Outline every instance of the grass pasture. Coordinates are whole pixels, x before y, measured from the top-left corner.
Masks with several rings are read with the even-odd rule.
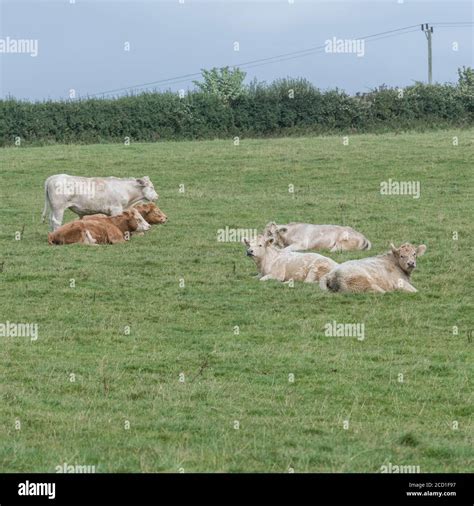
[[[259,471],[278,472],[379,472],[382,465],[414,465],[422,472],[466,472],[472,465],[472,372],[473,354],[472,255],[474,228],[472,219],[474,130],[353,136],[345,147],[340,137],[244,140],[236,147],[231,140],[121,145],[60,145],[38,148],[8,148],[0,151],[0,277],[1,321],[38,323],[39,339],[1,337],[0,470],[54,472],[57,465],[94,465],[97,472]],[[349,224],[372,240],[372,251],[332,254],[336,262],[385,252],[390,241],[424,243],[428,248],[412,278],[418,294],[346,295],[322,293],[316,285],[297,283],[293,286],[253,279],[256,269],[239,242],[217,242],[219,228],[261,229],[269,220]],[[150,176],[160,196],[158,204],[169,216],[169,222],[123,245],[50,247],[46,241],[47,225],[39,223],[44,200],[43,183],[48,175],[63,172],[76,175]],[[380,195],[380,182],[389,180],[421,182],[421,197]],[[365,324],[365,339],[325,336],[324,324],[332,322]],[[76,216],[67,211],[66,222]],[[21,241],[14,234],[23,230]]]

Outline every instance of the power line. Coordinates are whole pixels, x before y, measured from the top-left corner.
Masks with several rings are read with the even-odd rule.
[[[453,25],[462,25],[466,24],[470,25],[474,25],[474,22],[464,21],[466,22],[452,22],[448,21],[447,22],[443,22],[431,23],[428,24],[432,25],[442,25],[446,24]]]
[[[273,63],[278,63],[302,57],[320,53],[326,48],[326,44],[314,47],[264,58],[244,62],[229,66],[249,69]],[[87,95],[87,98],[91,98],[129,90],[135,90],[141,88],[153,86],[161,87],[165,85],[180,84],[178,83],[187,82],[192,78],[201,76],[203,72],[197,72],[177,76],[170,78],[114,89]],[[420,24],[416,24],[361,37],[354,37],[351,39],[360,40],[366,40],[371,39],[374,41],[414,32],[419,30]],[[450,27],[447,23],[453,24],[458,27],[464,27],[474,24],[469,22],[443,22],[441,23],[432,23],[431,26],[436,25],[445,25],[445,27]]]
[[[259,59],[239,64],[233,65],[239,67],[248,65],[253,63],[266,61],[269,60],[298,54],[325,48],[325,45],[315,47],[289,53],[278,55],[271,57]],[[355,37],[352,39],[367,39],[381,35],[387,34],[395,32],[399,32],[403,30],[416,27],[420,25],[412,25],[412,26],[400,28],[371,35],[362,37]]]
[[[311,53],[301,54],[294,56],[287,57],[276,60],[267,61],[260,63],[249,65],[250,64],[244,65],[243,63],[240,67],[248,69],[254,68],[274,63],[278,63],[293,60],[293,59],[323,53],[325,49],[325,46],[322,46],[317,49],[319,50],[314,50]],[[405,35],[403,34],[418,32],[419,30],[419,25],[415,25],[418,27],[408,31],[382,36],[371,40],[374,41],[392,37],[398,35]],[[186,82],[189,80],[183,79],[172,83],[166,83],[169,84],[178,84],[182,82]]]
[[[309,54],[300,55],[296,57],[290,57],[277,60],[270,61],[255,65],[252,65],[245,68],[254,68],[260,66],[261,66],[272,63],[277,63],[291,60],[292,59],[299,57],[309,56],[311,54],[319,54],[324,52],[323,50],[319,50]],[[392,37],[398,35],[402,35],[419,31],[419,28],[417,28],[401,33],[393,34],[373,39],[373,41],[375,41]],[[322,47],[325,49],[325,46]]]
[[[457,25],[444,24],[446,25],[432,25],[435,26],[438,28],[469,28],[473,26],[472,24],[461,25],[455,24]]]
[[[275,62],[284,61],[302,56],[307,56],[307,54],[294,54],[297,53],[301,53],[311,51],[309,54],[319,53],[326,49],[326,45],[322,45],[315,48],[304,50],[297,52],[293,53],[289,53],[289,55],[295,55],[286,57],[288,58],[281,59],[277,56],[261,59],[256,61],[265,64],[267,60],[271,63],[274,61],[269,61],[278,58]],[[401,30],[407,30],[407,28],[414,28],[412,27],[408,27],[395,30],[399,33],[391,33],[395,31],[383,32],[380,34],[375,34],[370,36],[362,37],[357,37],[352,40],[365,40],[381,35],[385,33],[390,34],[385,36],[379,37],[372,40],[378,40],[383,38],[387,38],[400,35],[404,33],[410,33],[413,31],[417,31],[418,29],[413,29],[408,32],[401,32]],[[252,68],[260,65],[260,63],[254,65],[250,65],[254,62],[249,62],[235,65],[237,67],[245,67]],[[286,56],[285,54],[280,56]],[[416,25],[417,27],[420,25]]]
[[[157,81],[150,82],[127,87],[119,88],[115,89],[88,95],[88,97],[93,97],[101,95],[106,95],[111,93],[129,90],[153,85],[161,83],[167,84],[174,84],[167,81],[173,81],[176,79],[188,78],[185,80],[188,81],[192,77],[199,77],[203,72],[197,72],[195,73],[187,74]]]
[[[173,82],[178,79],[183,83],[183,79],[189,80],[189,78],[202,76],[202,71],[178,76],[170,78],[144,83],[126,87],[118,88],[97,93],[87,96],[89,97],[93,97],[101,95],[106,95],[117,92],[129,90],[161,84],[177,84]],[[283,57],[294,56],[305,53],[315,51],[326,47],[323,45],[306,49],[259,59],[249,61],[234,65],[231,66],[236,67],[242,67],[256,63],[268,61]],[[399,32],[411,28],[420,26],[418,24],[382,32],[362,37],[357,37],[357,39],[367,39],[381,35]]]

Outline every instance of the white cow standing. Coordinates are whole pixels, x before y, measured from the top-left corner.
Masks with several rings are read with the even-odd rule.
[[[89,178],[64,174],[49,176],[45,182],[45,204],[42,216],[43,223],[49,208],[49,224],[53,231],[61,226],[65,210],[69,209],[80,216],[102,213],[111,216],[119,215],[132,205],[141,201],[156,201],[158,196],[149,177],[135,178],[99,177]]]

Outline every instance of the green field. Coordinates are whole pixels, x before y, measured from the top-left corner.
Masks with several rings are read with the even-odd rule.
[[[339,137],[258,140],[189,142],[144,144],[7,148],[0,151],[1,185],[0,216],[1,321],[38,323],[40,338],[1,337],[0,471],[54,471],[57,465],[94,465],[97,472],[261,471],[276,472],[379,472],[383,464],[419,466],[421,472],[468,471],[473,464],[472,379],[473,350],[472,257],[474,228],[472,219],[474,130],[420,134],[351,136],[347,147]],[[223,227],[261,229],[269,220],[345,224],[362,231],[373,243],[372,251],[332,254],[339,261],[386,252],[389,242],[425,243],[428,248],[412,278],[419,293],[342,295],[322,292],[316,284],[258,282],[255,266],[239,242],[217,242],[217,231]],[[47,225],[39,223],[44,200],[43,183],[48,175],[63,173],[90,176],[150,176],[160,196],[158,204],[169,216],[169,222],[123,245],[96,247],[80,246],[51,247],[47,243]],[[390,179],[421,182],[421,197],[380,195],[380,182]],[[325,336],[324,325],[330,321],[365,324],[365,339]],[[66,221],[76,217],[68,211]]]

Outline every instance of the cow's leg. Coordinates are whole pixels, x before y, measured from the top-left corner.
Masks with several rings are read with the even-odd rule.
[[[110,244],[115,244],[127,242],[127,241],[121,231],[117,228],[116,230],[114,229],[107,230],[107,243]]]
[[[58,208],[51,210],[50,221],[50,226],[54,232],[58,228],[62,225],[65,209],[64,208]]]
[[[307,283],[313,282],[317,282],[318,280],[318,275],[317,268],[313,268],[315,267],[311,268],[306,277],[304,280],[304,282],[309,282]]]
[[[282,282],[286,280],[290,280],[294,276],[290,276],[290,272],[287,272],[287,269],[285,265],[277,265],[273,264],[271,273],[267,274],[260,278],[260,281],[275,280]]]
[[[83,240],[83,244],[98,246],[98,244],[97,242],[92,236],[88,230],[84,230],[82,236]]]
[[[381,293],[386,293],[386,291],[376,284],[374,283],[371,284],[371,288],[374,292]]]
[[[409,283],[408,282],[404,282],[403,286],[401,289],[401,290],[412,293],[418,292],[418,290],[413,286]]]

